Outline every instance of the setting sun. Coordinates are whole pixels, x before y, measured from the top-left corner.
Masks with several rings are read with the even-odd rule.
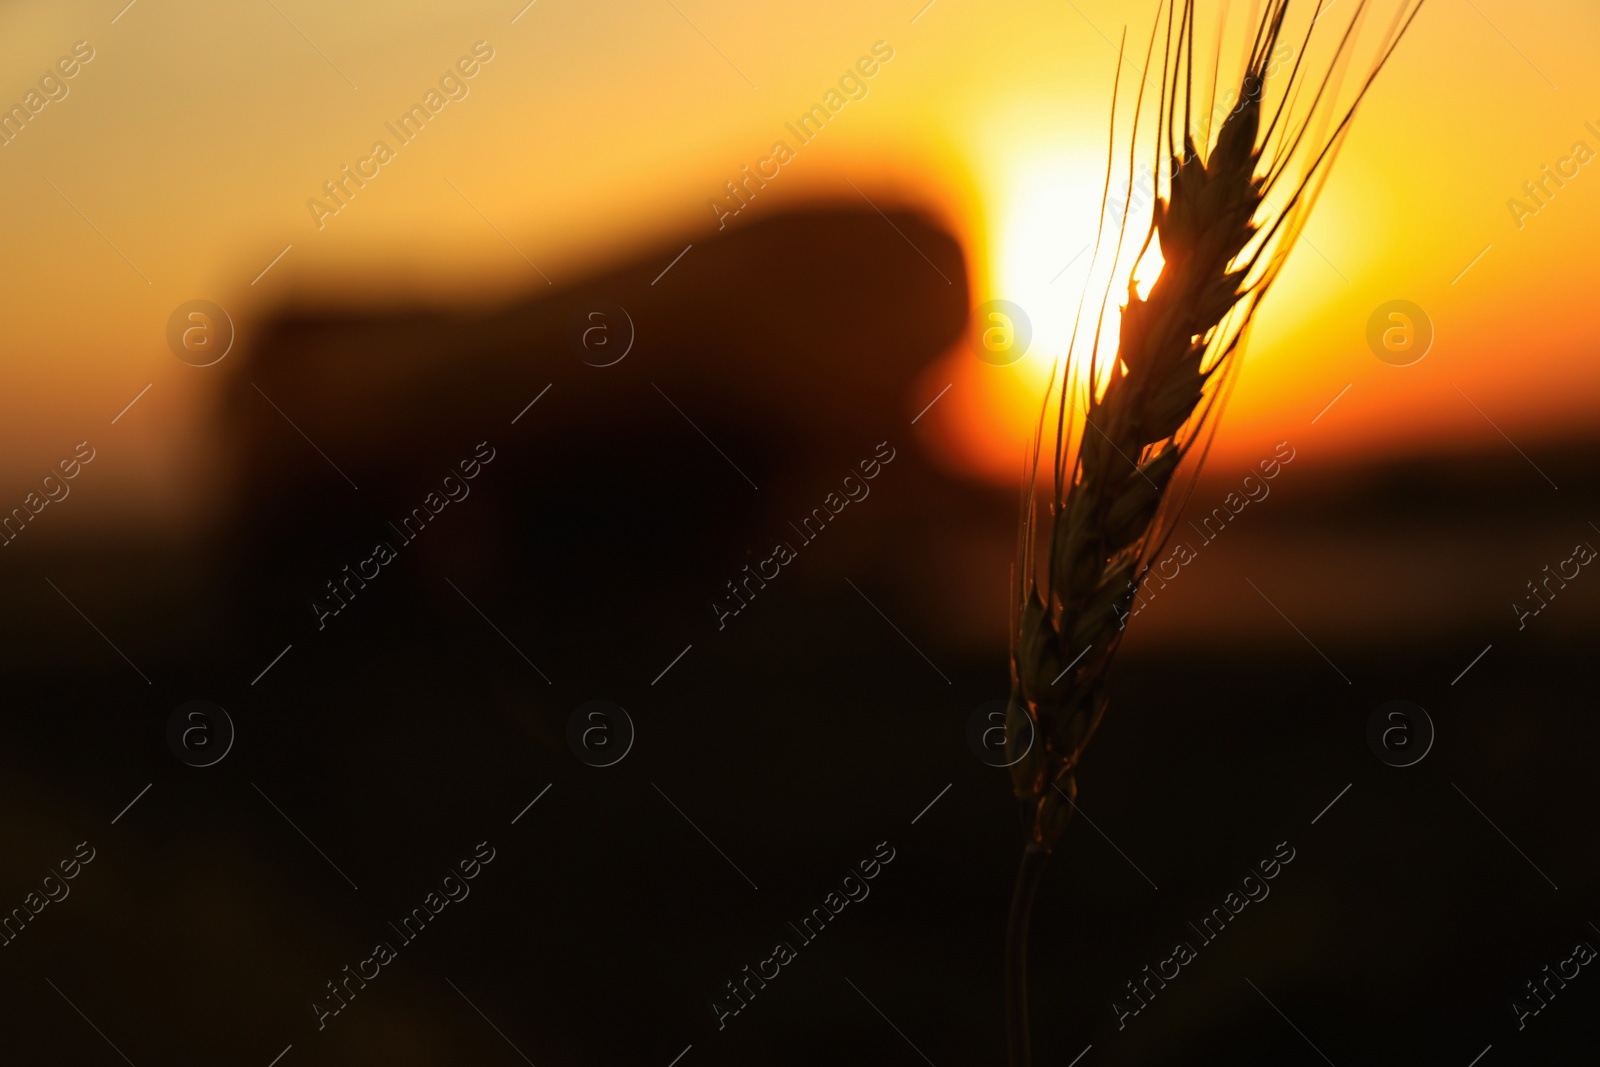
[[[1014,142],[1009,154],[996,145],[977,154],[989,165],[978,172],[983,199],[992,215],[974,263],[974,303],[1004,300],[1016,305],[1026,316],[1031,335],[1025,354],[1003,367],[974,362],[971,357],[989,323],[974,319],[966,349],[953,355],[951,371],[963,378],[962,420],[951,432],[961,435],[961,446],[949,459],[975,475],[1007,482],[1014,480],[1054,372],[1074,342],[1074,326],[1080,324],[1069,378],[1075,395],[1081,395],[1098,325],[1102,384],[1117,342],[1130,271],[1141,297],[1146,296],[1164,264],[1154,240],[1135,264],[1149,229],[1156,193],[1149,152],[1141,152],[1130,173],[1126,151],[1119,153],[1107,188],[1105,145],[1095,146],[1087,137],[1069,146],[1047,143],[1045,122],[1018,121],[993,127],[996,139]],[[1038,130],[1038,142],[1023,152],[1015,142]],[[1105,236],[1097,249],[1104,204]]]

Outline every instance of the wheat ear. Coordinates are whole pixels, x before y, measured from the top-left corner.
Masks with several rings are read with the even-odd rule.
[[[1269,64],[1276,64],[1290,1],[1271,0],[1256,22],[1232,112],[1216,132],[1197,123],[1193,104],[1195,1],[1160,6],[1145,63],[1146,72],[1158,38],[1164,38],[1153,170],[1164,178],[1136,264],[1155,239],[1165,263],[1143,299],[1130,278],[1115,351],[1104,355],[1098,330],[1081,344],[1076,331],[1045,404],[1024,494],[1012,628],[1012,690],[1006,742],[1026,841],[1008,928],[1008,1041],[1013,1067],[1029,1064],[1026,988],[1026,926],[1045,860],[1071,816],[1076,790],[1074,771],[1106,708],[1105,680],[1140,582],[1168,536],[1187,491],[1173,492],[1177,470],[1197,442],[1208,444],[1257,308],[1276,278],[1342,144],[1355,109],[1422,4],[1404,3],[1355,99],[1337,116],[1331,103],[1368,3],[1359,2],[1321,80],[1310,78],[1302,61],[1317,19],[1313,19],[1270,109],[1265,102]],[[1049,500],[1039,500],[1041,440],[1054,440]],[[1129,141],[1128,172],[1132,171],[1144,94],[1141,82]],[[1088,348],[1088,373],[1077,386],[1071,372],[1078,349]],[[1279,194],[1276,188],[1292,166],[1301,172],[1291,192]],[[1111,263],[1119,264],[1126,220],[1116,230]],[[1110,245],[1102,199],[1102,241]],[[1304,88],[1310,105],[1298,108]]]

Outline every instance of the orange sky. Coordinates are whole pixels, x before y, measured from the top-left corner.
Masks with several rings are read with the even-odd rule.
[[[968,2],[645,0],[625,7],[540,0],[535,3],[207,3],[110,0],[89,5],[10,5],[0,10],[0,102],[19,101],[81,40],[94,54],[0,154],[0,191],[12,206],[0,279],[5,301],[0,484],[21,491],[87,437],[118,467],[96,503],[153,525],[182,512],[207,461],[206,403],[220,376],[176,361],[164,345],[165,320],[180,302],[211,298],[231,311],[246,341],[254,315],[291,294],[432,302],[488,301],[530,285],[565,281],[633,245],[717,232],[706,202],[881,40],[895,51],[818,140],[802,149],[740,220],[809,198],[870,196],[877,204],[923,207],[957,228],[969,246],[978,300],[1005,296],[1058,320],[1083,280],[1074,270],[1049,281],[1094,229],[1116,35],[1142,41],[1154,4],[1056,0],[979,5]],[[1600,152],[1600,71],[1590,55],[1600,24],[1592,5],[1433,0],[1372,95],[1298,250],[1262,315],[1218,448],[1247,456],[1305,424],[1349,384],[1317,430],[1348,456],[1500,437],[1485,415],[1526,449],[1590,423],[1600,405],[1600,324],[1590,307],[1600,209],[1600,167],[1586,166],[1519,229],[1506,202],[1582,139]],[[909,411],[952,382],[951,395],[922,424],[929,445],[960,468],[1014,480],[1028,401],[1018,399],[1022,368],[994,368],[958,351],[931,373]],[[319,230],[306,204],[481,40],[494,52],[432,123]],[[1387,367],[1367,351],[1363,333],[1372,308],[1400,296],[1424,306],[1438,329],[1432,352],[1413,368]],[[152,388],[114,428],[109,420],[148,384]]]

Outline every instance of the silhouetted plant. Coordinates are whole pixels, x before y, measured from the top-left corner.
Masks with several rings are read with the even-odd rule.
[[[1006,973],[1008,1051],[1013,1067],[1030,1065],[1026,956],[1029,919],[1044,868],[1074,809],[1076,767],[1106,708],[1106,680],[1133,599],[1195,482],[1172,492],[1180,466],[1196,444],[1203,444],[1191,472],[1197,472],[1236,372],[1254,313],[1276,279],[1349,131],[1355,109],[1421,7],[1406,0],[1382,41],[1376,58],[1350,104],[1339,109],[1334,102],[1368,4],[1359,1],[1320,78],[1310,76],[1304,61],[1318,18],[1314,13],[1297,48],[1283,40],[1291,0],[1270,0],[1255,25],[1233,104],[1216,105],[1217,70],[1210,75],[1210,110],[1195,111],[1195,0],[1159,6],[1128,138],[1127,171],[1132,174],[1150,64],[1158,42],[1163,48],[1154,142],[1156,183],[1153,217],[1137,253],[1124,269],[1125,213],[1108,226],[1103,196],[1096,262],[1108,244],[1114,279],[1127,278],[1127,299],[1114,352],[1098,328],[1113,284],[1101,295],[1092,338],[1081,336],[1086,288],[1068,352],[1058,361],[1038,424],[1023,496],[1011,629],[1012,687],[1006,742],[1026,839],[1008,921]],[[1131,278],[1154,241],[1158,241],[1163,267],[1143,299]],[[1115,99],[1123,69],[1120,61],[1113,96],[1107,191],[1117,144]],[[1047,440],[1052,445],[1048,478],[1038,467]],[[1279,186],[1292,169],[1297,175],[1286,192]],[[1211,118],[1227,110],[1219,129]]]

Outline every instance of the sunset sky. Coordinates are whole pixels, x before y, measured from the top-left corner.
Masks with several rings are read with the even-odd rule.
[[[242,4],[103,0],[0,8],[0,104],[22,103],[82,40],[93,53],[0,152],[0,189],[12,207],[0,279],[5,295],[0,483],[20,493],[86,437],[124,470],[96,503],[152,525],[181,511],[207,459],[206,412],[220,376],[173,359],[163,335],[175,306],[202,297],[229,309],[247,346],[253,322],[289,298],[435,305],[494,302],[650,249],[718,239],[711,199],[784,140],[795,154],[728,229],[802,201],[831,200],[922,209],[949,225],[967,244],[976,301],[1002,297],[1034,309],[1047,341],[1078,299],[1088,258],[1067,265],[1094,232],[1118,35],[1141,52],[1154,4],[1067,0],[980,5],[960,0],[737,4],[727,0],[423,4],[247,0]],[[1600,410],[1600,322],[1592,312],[1600,166],[1582,165],[1537,213],[1516,218],[1507,203],[1583,142],[1600,153],[1600,14],[1591,3],[1430,0],[1372,94],[1277,291],[1264,307],[1218,449],[1248,459],[1282,438],[1315,432],[1321,449],[1351,457],[1511,440],[1526,450],[1581,433]],[[926,446],[972,475],[1013,481],[1044,350],[1016,368],[992,368],[961,348],[934,368],[905,406],[915,412],[949,382],[951,395],[923,425]],[[1380,363],[1363,340],[1372,309],[1399,297],[1423,306],[1438,332],[1427,358],[1405,369]],[[816,140],[802,146],[786,130],[879,43],[893,50]],[[383,139],[395,152],[338,213],[317,220],[306,204]],[[386,129],[447,77],[450,99],[409,144]],[[493,55],[466,78],[455,67],[481,40]],[[1340,31],[1354,0],[1339,0],[1324,17]],[[149,383],[149,393],[113,428],[109,421]],[[1394,7],[1378,7],[1368,31],[1381,31]]]

